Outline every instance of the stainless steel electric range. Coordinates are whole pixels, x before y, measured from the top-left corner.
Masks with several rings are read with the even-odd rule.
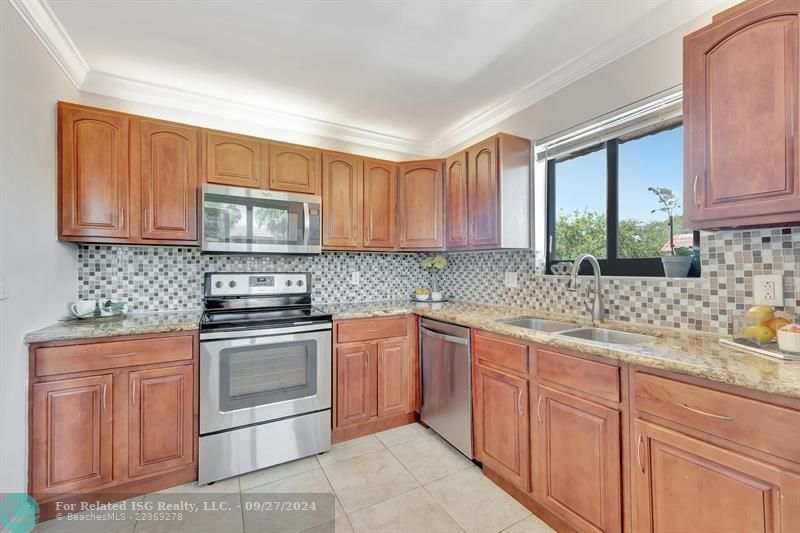
[[[200,408],[199,483],[203,484],[330,450],[331,428],[331,316],[311,305],[311,275],[306,273],[206,273],[205,280],[204,312],[200,327]]]

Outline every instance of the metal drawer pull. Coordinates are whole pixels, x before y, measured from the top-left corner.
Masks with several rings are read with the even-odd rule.
[[[104,357],[109,358],[117,358],[124,357],[133,356],[138,354],[138,352],[127,352],[129,353],[115,354],[110,354],[104,355]]]
[[[733,418],[728,416],[715,414],[707,412],[697,409],[690,407],[682,403],[677,404],[687,410],[695,413],[714,418],[729,421],[733,420]]]
[[[537,403],[537,418],[540,424],[543,423],[541,415],[541,411],[540,409],[542,400],[542,396],[540,395],[539,395]]]
[[[520,389],[518,395],[517,403],[519,415],[523,415],[524,413],[522,403],[522,389]]]
[[[379,329],[369,329],[365,331],[368,333],[374,333],[379,332]]]
[[[105,411],[106,409],[106,387],[107,389],[106,383],[102,384],[102,410]]]
[[[641,455],[641,446],[643,442],[643,438],[642,434],[638,434],[637,445],[637,463],[642,474],[643,473],[645,472],[644,466],[642,462]]]
[[[696,207],[700,207],[697,199],[697,189],[699,177],[699,175],[695,175],[693,185],[693,194]]]
[[[136,405],[136,380],[133,381],[132,392],[132,401],[134,408]]]

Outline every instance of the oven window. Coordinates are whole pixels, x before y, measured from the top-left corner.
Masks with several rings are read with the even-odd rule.
[[[203,220],[205,240],[214,243],[235,243],[289,245],[304,245],[304,204],[300,202],[235,197],[215,194],[205,194],[204,199],[204,213]]]
[[[264,345],[227,348],[220,351],[220,409],[224,412],[272,404],[317,395],[317,342],[313,340]]]

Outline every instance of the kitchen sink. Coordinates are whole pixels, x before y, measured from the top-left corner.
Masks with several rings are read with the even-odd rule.
[[[578,326],[574,324],[550,320],[526,317],[525,317],[499,321],[500,323],[532,330],[549,333],[555,333],[574,329]]]
[[[579,339],[607,343],[612,344],[629,345],[644,344],[655,340],[658,338],[653,336],[589,327],[574,329],[558,333],[565,337],[570,337]]]

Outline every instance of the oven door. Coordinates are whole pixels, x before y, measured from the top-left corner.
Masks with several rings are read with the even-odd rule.
[[[331,408],[331,330],[305,331],[293,333],[262,335],[231,339],[201,341],[200,432],[205,434]]]
[[[202,213],[202,251],[208,252],[263,253],[321,253],[321,200],[319,196],[212,185],[204,185]]]

